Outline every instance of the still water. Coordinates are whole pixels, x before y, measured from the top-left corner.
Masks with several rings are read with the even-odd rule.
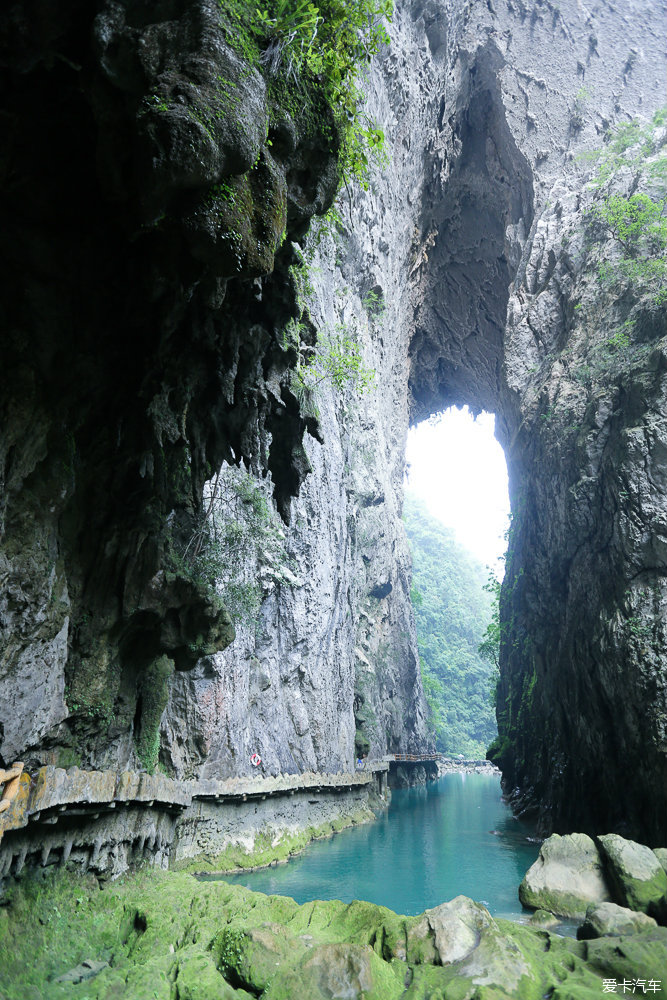
[[[501,799],[500,777],[493,775],[454,773],[425,786],[393,791],[390,807],[373,823],[347,830],[330,839],[310,845],[303,854],[280,866],[236,876],[224,876],[226,882],[238,883],[258,892],[291,896],[300,904],[314,899],[365,900],[386,906],[399,913],[413,915],[462,894],[484,903],[493,915],[517,919],[525,915],[517,896],[518,886],[528,867],[536,860],[539,847],[527,839],[532,831],[515,819]]]

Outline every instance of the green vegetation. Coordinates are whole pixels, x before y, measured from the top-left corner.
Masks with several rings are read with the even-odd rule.
[[[607,286],[618,288],[629,285],[639,295],[645,295],[659,306],[667,300],[667,154],[662,136],[667,117],[667,109],[662,109],[654,115],[650,124],[642,126],[637,120],[621,124],[613,131],[605,148],[588,155],[598,162],[592,185],[596,192],[595,202],[588,215],[592,228],[604,239],[612,238],[620,251],[620,260],[601,262],[599,270],[600,280]],[[633,180],[628,194],[612,190],[624,173]],[[641,182],[649,188],[650,193],[636,191],[637,185]]]
[[[135,738],[137,754],[146,770],[152,773],[157,765],[160,746],[160,721],[168,700],[169,692],[169,681],[174,671],[174,662],[164,654],[155,660],[144,673],[140,681],[139,694],[141,701],[141,710],[139,728]]]
[[[348,388],[363,393],[373,385],[375,378],[375,372],[364,364],[358,343],[347,328],[340,325],[330,333],[320,334],[316,345],[307,356],[307,361],[296,368],[294,378],[306,389],[313,391],[322,383],[328,383],[340,392]]]
[[[246,61],[264,71],[279,105],[288,106],[292,101],[310,102],[310,90],[320,91],[332,113],[339,146],[339,167],[341,184],[356,180],[366,187],[370,161],[384,152],[384,135],[364,111],[364,98],[361,87],[361,72],[382,45],[389,42],[385,24],[392,19],[392,0],[315,0],[263,0],[259,6],[246,0],[219,0],[222,24],[226,28],[229,42]]]
[[[536,1000],[553,995],[600,1000],[602,976],[622,981],[641,973],[646,981],[664,979],[667,945],[667,929],[659,928],[628,935],[581,942],[489,916],[481,905],[460,900],[443,905],[444,927],[464,927],[457,937],[433,932],[425,915],[403,916],[368,902],[317,901],[301,905],[286,897],[264,895],[221,881],[200,882],[186,874],[151,870],[120,878],[101,889],[94,877],[48,869],[24,878],[10,889],[0,909],[0,995],[5,1000],[214,1000],[324,1000],[333,996],[362,996],[367,1000],[417,1000],[476,996],[476,1000]],[[84,961],[98,966],[82,970],[86,978],[76,983],[76,972]],[[75,981],[57,981],[70,973]]]
[[[301,853],[310,842],[326,838],[349,827],[369,822],[375,818],[373,812],[369,809],[356,811],[350,814],[338,816],[334,820],[291,833],[268,830],[257,835],[252,848],[248,851],[244,845],[235,843],[230,845],[217,855],[200,855],[195,859],[176,863],[173,867],[177,870],[195,873],[217,872],[232,873],[266,867],[287,861],[292,857]]]
[[[408,493],[404,508],[404,518],[413,553],[413,600],[424,686],[431,713],[431,722],[439,750],[481,759],[497,733],[491,694],[497,669],[479,650],[480,644],[491,647],[494,622],[499,629],[497,613],[493,611],[493,593],[486,582],[486,572],[455,540],[452,532],[431,516],[420,502]]]
[[[281,522],[268,501],[268,488],[243,468],[225,466],[205,488],[203,509],[197,529],[182,547],[173,544],[172,560],[178,572],[209,588],[212,598],[222,603],[235,624],[251,625],[256,622],[264,591],[280,583],[296,584],[298,580],[285,549],[285,537]]]
[[[315,272],[312,265],[315,249],[324,234],[332,232],[338,218],[337,212],[327,215],[308,242],[305,251],[293,244],[299,262],[289,267],[299,315],[289,321],[282,332],[282,349],[293,354],[292,388],[299,401],[311,404],[313,412],[318,415],[313,403],[314,393],[321,384],[329,384],[339,393],[350,390],[361,394],[371,388],[375,380],[375,371],[365,365],[357,339],[356,326],[340,324],[317,331],[310,320],[307,301],[313,294],[312,276]],[[376,309],[378,317],[382,313]]]

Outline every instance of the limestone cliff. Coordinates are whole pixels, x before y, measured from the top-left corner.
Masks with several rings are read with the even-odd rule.
[[[638,114],[648,120],[664,98],[663,4],[544,2],[399,2],[391,29],[392,43],[374,62],[368,81],[370,111],[386,131],[389,165],[373,170],[368,191],[344,190],[338,205],[343,225],[305,240],[309,218],[327,208],[336,187],[336,140],[318,94],[288,107],[233,53],[215,3],[75,3],[37,29],[19,2],[10,7],[2,66],[11,91],[3,110],[12,136],[3,163],[7,225],[3,231],[3,461],[2,608],[3,758],[109,767],[157,760],[177,777],[223,777],[250,772],[250,753],[258,751],[267,771],[342,770],[359,750],[417,749],[428,742],[409,595],[409,558],[400,519],[404,445],[408,424],[453,403],[493,410],[509,462],[514,521],[502,605],[504,619],[497,756],[518,807],[540,809],[544,829],[626,826],[644,841],[655,842],[665,813],[664,510],[664,308],[633,287],[599,290],[598,262],[614,261],[614,239],[591,230],[590,166],[578,154],[602,146],[607,129]],[[190,570],[189,554],[223,461],[222,481],[234,501],[262,511],[264,540],[228,562],[254,599],[236,617],[236,641],[223,594]],[[319,344],[348,336],[377,377],[367,394],[323,380],[312,392],[300,392],[292,371],[316,351]],[[308,288],[299,287],[297,242],[310,253]],[[646,189],[647,179],[630,170],[607,183]],[[229,510],[219,530],[253,520]]]

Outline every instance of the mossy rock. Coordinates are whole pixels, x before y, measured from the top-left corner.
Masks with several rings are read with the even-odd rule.
[[[531,926],[546,928],[553,927],[559,924],[559,919],[550,911],[543,909],[537,909],[531,916],[529,921]]]
[[[587,907],[592,903],[610,901],[610,895],[603,876],[602,863],[593,840],[588,835],[575,833],[561,837],[555,833],[542,844],[537,860],[527,872],[519,888],[519,898],[522,904],[529,908],[546,910],[559,916],[584,919]]]
[[[667,961],[667,929],[657,928],[628,936],[579,942],[491,917],[483,906],[461,897],[416,917],[407,917],[367,902],[317,901],[300,906],[289,898],[263,895],[222,881],[202,883],[185,874],[146,870],[99,889],[95,880],[64,873],[34,873],[11,888],[0,921],[0,996],[7,1000],[71,1000],[76,996],[97,1000],[172,1000],[175,983],[181,1000],[318,1000],[338,996],[358,1000],[537,1000],[547,995],[562,1000],[599,1000],[602,978],[663,977]],[[80,987],[56,982],[57,977],[89,959],[112,962]]]
[[[655,928],[657,922],[647,915],[613,903],[601,903],[588,908],[585,921],[577,931],[577,939],[591,939],[603,936],[620,936]]]
[[[216,966],[211,954],[204,954],[197,952],[191,956],[179,961],[178,974],[175,984],[177,987],[179,1000],[254,1000],[254,995],[242,990],[231,987],[221,975]]]
[[[265,1000],[294,1000],[299,997],[315,1000],[329,1000],[333,997],[362,997],[366,1000],[396,1000],[404,995],[404,984],[391,966],[381,960],[370,947],[347,943],[328,943],[312,949],[293,966],[278,969],[264,994]]]
[[[652,850],[644,845],[623,838],[615,833],[598,837],[605,862],[609,880],[613,887],[618,903],[631,909],[663,919],[667,918],[667,875],[658,858]]]

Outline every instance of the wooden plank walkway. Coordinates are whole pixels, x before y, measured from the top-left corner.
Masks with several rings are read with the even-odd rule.
[[[392,762],[409,763],[436,762],[444,759],[443,754],[439,753],[405,754],[397,753],[391,755],[387,755],[382,759],[390,763]]]

